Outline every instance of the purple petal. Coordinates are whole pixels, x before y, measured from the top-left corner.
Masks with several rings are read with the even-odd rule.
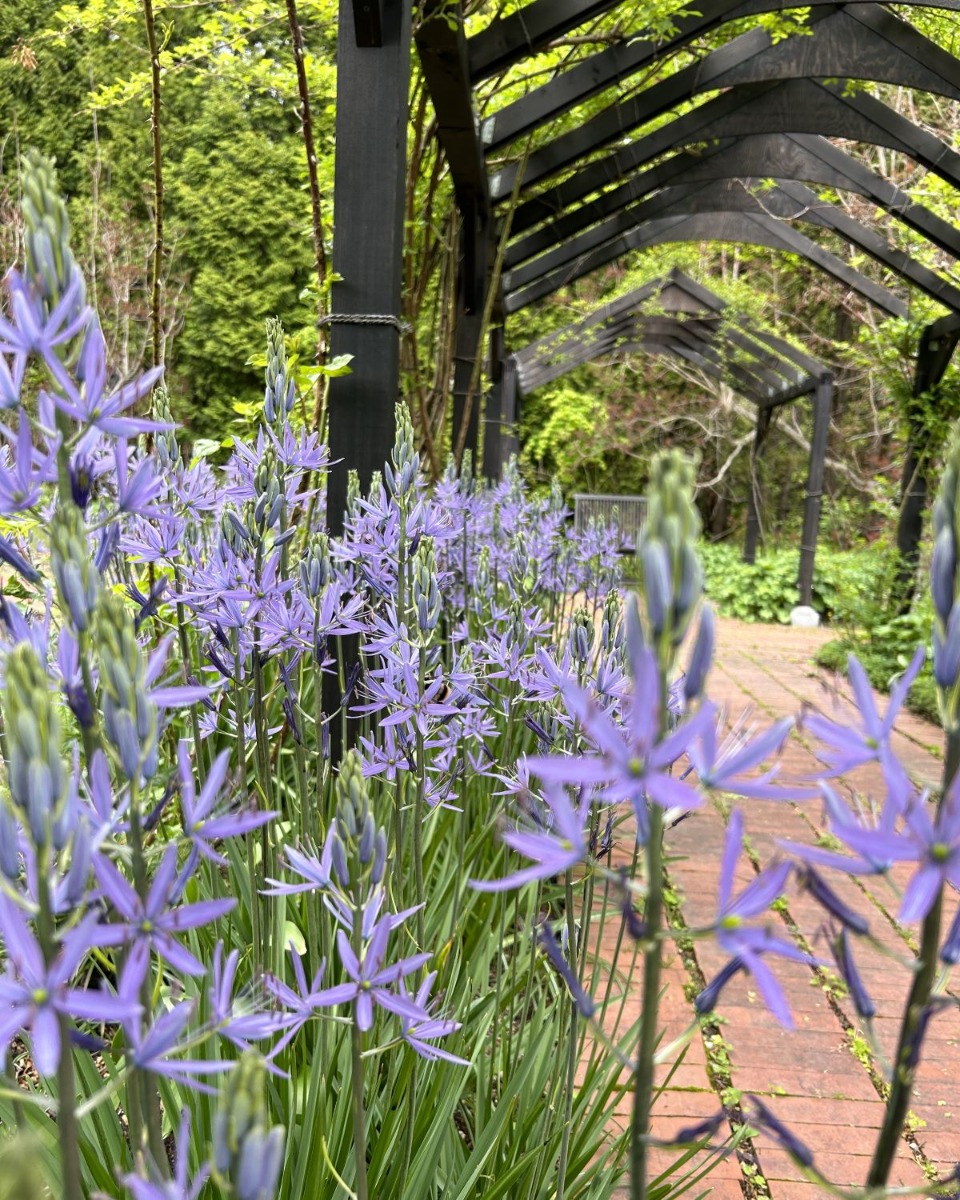
[[[901,921],[911,923],[925,917],[932,907],[940,890],[945,882],[943,866],[927,862],[920,866],[905,889],[899,915]]]

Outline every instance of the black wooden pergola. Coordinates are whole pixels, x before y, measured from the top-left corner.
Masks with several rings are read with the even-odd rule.
[[[808,395],[813,403],[813,424],[805,499],[799,574],[800,603],[811,603],[814,565],[833,392],[833,375],[825,365],[742,313],[733,312],[722,298],[675,268],[665,276],[654,278],[566,327],[546,335],[508,356],[504,377],[523,396],[593,360],[638,352],[662,356],[694,367],[729,386],[757,407],[753,462],[759,460],[775,409]],[[744,554],[745,561],[755,562],[760,523],[757,490],[753,486],[749,495]]]
[[[960,289],[812,190],[818,187],[859,194],[949,256],[960,257],[960,229],[911,199],[830,138],[898,151],[960,190],[960,154],[856,83],[879,82],[960,100],[960,62],[888,7],[873,0],[847,0],[811,7],[805,33],[775,42],[758,26],[660,82],[631,90],[633,79],[711,30],[742,17],[801,7],[799,0],[697,0],[697,12],[678,17],[671,37],[652,38],[636,27],[480,122],[474,88],[617,5],[620,0],[534,0],[467,38],[459,0],[420,0],[415,43],[432,100],[461,218],[453,405],[455,436],[478,448],[482,408],[469,393],[489,313],[489,389],[482,414],[484,472],[497,476],[517,420],[514,366],[505,346],[507,317],[632,251],[660,244],[710,241],[753,244],[799,255],[890,317],[909,313],[903,290],[879,285],[796,226],[824,230],[942,305],[946,312],[923,331],[915,368],[915,395],[940,382],[960,337]],[[367,479],[389,453],[394,403],[398,396],[403,187],[411,38],[411,0],[340,0],[334,266],[341,279],[333,288],[332,351],[354,354],[354,374],[331,381],[330,436],[333,455],[343,461],[331,474],[329,504],[334,528],[342,513],[348,465]],[[908,456],[899,540],[908,557],[916,553],[927,486],[919,457]],[[551,123],[615,87],[616,99],[551,138],[542,136]],[[960,11],[960,0],[904,0],[897,8],[924,7]],[[493,267],[508,213],[510,218],[500,280]]]

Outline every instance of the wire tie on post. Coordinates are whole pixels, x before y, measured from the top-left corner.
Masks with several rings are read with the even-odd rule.
[[[320,318],[317,322],[318,328],[334,324],[373,325],[391,325],[401,333],[411,332],[412,326],[407,322],[403,321],[395,315],[391,314],[361,313],[356,314],[346,313],[332,313]]]

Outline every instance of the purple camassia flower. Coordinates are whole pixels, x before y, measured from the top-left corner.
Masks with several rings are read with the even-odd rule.
[[[251,989],[241,1000],[234,995],[234,984],[240,955],[238,950],[234,950],[224,959],[224,943],[218,942],[214,954],[211,983],[208,992],[211,1016],[218,1033],[242,1051],[250,1050],[251,1042],[264,1040],[291,1026],[292,1019],[266,1006],[264,996],[257,997]],[[269,991],[264,982],[263,992]]]
[[[791,718],[782,719],[751,741],[748,733],[737,727],[718,747],[718,733],[723,729],[723,718],[715,704],[708,702],[700,709],[706,719],[699,739],[688,752],[702,785],[712,790],[731,793],[749,798],[778,800],[811,798],[817,794],[815,790],[775,782],[779,769],[776,765],[759,777],[745,778],[745,773],[753,770],[780,750],[794,723]]]
[[[848,722],[836,722],[818,714],[805,716],[804,726],[827,748],[819,755],[828,768],[827,777],[843,775],[859,766],[875,761],[880,763],[889,788],[897,794],[901,794],[906,778],[906,773],[893,751],[890,742],[896,718],[909,690],[923,663],[925,650],[919,647],[907,669],[891,690],[889,703],[884,718],[880,719],[866,673],[856,656],[850,655],[848,662],[848,677],[856,702],[856,710],[860,718],[859,728]]]
[[[385,917],[378,922],[362,952],[362,960],[358,958],[344,930],[338,930],[337,941],[340,960],[351,980],[312,995],[315,1007],[330,1007],[347,1002],[354,1002],[357,1027],[366,1033],[373,1025],[375,1004],[395,1015],[418,1023],[429,1015],[408,998],[391,989],[403,978],[419,970],[432,957],[429,952],[406,957],[388,966],[383,965],[391,930],[390,917]]]
[[[14,367],[11,373],[5,360],[3,364],[2,408],[18,408],[21,387],[27,360],[32,353],[43,358],[57,381],[63,386],[61,376],[69,383],[69,378],[56,353],[56,347],[70,342],[86,329],[92,318],[92,309],[83,304],[85,287],[80,271],[73,272],[69,285],[48,317],[42,299],[34,294],[29,284],[18,270],[10,269],[5,278],[13,321],[0,317],[0,355],[12,355]]]
[[[286,1013],[278,1019],[284,1023],[285,1033],[271,1051],[270,1058],[274,1057],[290,1042],[325,1003],[316,1001],[323,994],[321,988],[326,962],[322,962],[315,973],[312,983],[308,984],[300,955],[291,946],[289,949],[297,990],[293,989],[282,980],[270,975],[264,976],[264,987],[268,994],[286,1009]]]
[[[181,550],[186,524],[184,518],[164,509],[155,519],[149,521],[137,518],[127,523],[120,542],[121,551],[135,561],[149,563],[166,562],[172,565],[177,562]]]
[[[720,875],[716,932],[718,943],[731,957],[730,962],[697,998],[696,1007],[699,1012],[712,1011],[723,985],[740,969],[745,969],[752,975],[769,1009],[786,1028],[793,1028],[793,1022],[782,987],[763,959],[765,954],[773,954],[807,964],[813,961],[792,943],[778,937],[767,927],[746,926],[744,922],[762,916],[782,893],[792,868],[789,862],[775,864],[762,871],[736,898],[732,897],[733,884],[743,839],[743,817],[739,810],[733,810],[727,829]]]
[[[660,686],[656,658],[651,650],[636,645],[632,646],[634,690],[627,705],[625,725],[620,727],[581,686],[566,681],[560,691],[569,713],[578,720],[588,740],[599,750],[597,754],[554,756],[529,759],[528,768],[544,780],[598,788],[597,797],[610,804],[629,800],[636,816],[638,840],[645,840],[648,826],[647,800],[683,813],[699,807],[704,799],[693,787],[668,773],[675,762],[692,746],[713,719],[707,708],[687,719],[665,738],[659,738]]]
[[[51,470],[55,468],[54,455],[49,453],[45,456],[33,447],[33,436],[30,423],[22,409],[19,414],[18,432],[15,438],[10,430],[3,429],[11,446],[4,447],[0,463],[0,513],[6,516],[31,509],[40,501],[42,485],[50,480]]]
[[[421,1020],[414,1020],[405,1016],[401,1016],[402,1037],[419,1056],[431,1061],[441,1059],[456,1065],[469,1066],[468,1061],[430,1043],[437,1039],[448,1036],[461,1028],[461,1023],[448,1019],[430,1015],[431,1004],[430,993],[436,978],[436,971],[427,975],[414,997],[409,997],[404,978],[399,980],[400,995],[408,1000],[424,1014]]]
[[[140,1011],[140,1005],[130,995],[114,996],[105,991],[73,988],[68,985],[92,947],[102,944],[97,914],[90,913],[64,937],[60,952],[49,967],[45,964],[41,948],[16,904],[6,895],[0,893],[0,924],[7,960],[5,973],[0,978],[0,1066],[5,1064],[7,1048],[12,1038],[26,1030],[32,1031],[33,1059],[40,1074],[51,1075],[56,1071],[62,1050],[59,1015],[83,1020],[117,1022],[132,1020]]]
[[[153,504],[162,492],[162,483],[155,473],[153,460],[149,458],[142,458],[138,463],[134,458],[134,471],[130,476],[131,457],[126,440],[121,438],[117,442],[114,450],[115,474],[118,508],[121,513],[150,517],[159,515],[160,511]]]
[[[130,1192],[133,1200],[196,1200],[209,1176],[210,1168],[208,1164],[202,1165],[191,1182],[188,1175],[190,1138],[191,1114],[189,1107],[184,1106],[176,1140],[177,1152],[176,1165],[172,1179],[166,1179],[158,1171],[150,1181],[132,1173],[121,1177],[121,1181]]]
[[[102,895],[113,907],[121,919],[120,923],[104,926],[100,935],[102,944],[117,944],[149,945],[176,970],[192,976],[205,975],[206,967],[176,939],[174,935],[209,924],[233,909],[237,901],[231,899],[203,901],[174,908],[168,907],[182,885],[178,879],[176,845],[169,845],[151,884],[147,899],[143,901],[110,860],[101,855],[94,860],[94,869]],[[145,973],[149,960],[144,956],[142,964]]]
[[[546,828],[537,831],[507,830],[501,834],[501,840],[512,849],[534,861],[534,865],[527,867],[499,880],[470,880],[471,886],[480,891],[495,892],[513,889],[533,881],[559,876],[588,857],[588,837],[585,830],[592,801],[592,794],[585,788],[576,808],[572,805],[562,784],[552,783],[545,790],[544,799],[550,815]]]
[[[180,789],[184,833],[198,854],[221,866],[227,864],[228,859],[213,848],[213,842],[245,834],[267,823],[276,816],[276,812],[230,811],[216,812],[229,764],[230,750],[223,751],[214,761],[197,797],[188,741],[181,739],[178,750]]]
[[[188,1001],[177,1004],[157,1018],[153,1025],[145,1031],[141,1029],[139,1021],[125,1023],[130,1064],[138,1069],[166,1077],[183,1086],[187,1086],[209,1094],[214,1094],[216,1089],[200,1082],[198,1076],[213,1074],[233,1069],[237,1064],[233,1061],[218,1060],[176,1059],[172,1056],[188,1051],[193,1046],[193,1039],[181,1040],[195,1008],[194,1003]],[[136,953],[146,947],[136,947],[133,953],[144,960],[148,955]]]
[[[149,371],[105,397],[106,381],[105,343],[98,321],[94,318],[89,322],[76,371],[76,382],[53,353],[44,353],[44,360],[62,392],[53,397],[54,405],[85,429],[93,429],[118,438],[135,437],[142,433],[172,428],[169,424],[122,415],[125,411],[151,393],[163,374],[162,366]]]
[[[855,814],[825,782],[820,784],[829,831],[839,840],[845,841],[844,830],[851,830],[855,833],[872,830],[886,834],[894,833],[899,817],[916,799],[913,789],[904,779],[904,790],[888,797],[879,812],[867,809]],[[872,853],[848,855],[817,847],[782,840],[777,843],[790,853],[806,862],[820,866],[837,868],[850,874],[882,874],[889,870],[894,860],[889,855],[889,848],[881,844]]]
[[[927,915],[944,885],[949,882],[955,888],[960,887],[960,784],[956,780],[943,800],[934,822],[930,818],[926,807],[927,793],[913,799],[904,813],[904,827],[901,833],[878,829],[872,830],[850,825],[837,828],[837,835],[855,854],[872,861],[915,861],[919,865],[904,892],[899,915],[901,922],[919,921]]]

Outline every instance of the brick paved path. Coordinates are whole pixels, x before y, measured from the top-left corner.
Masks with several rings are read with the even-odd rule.
[[[725,988],[714,1028],[697,1031],[655,1106],[655,1131],[662,1136],[703,1119],[743,1093],[756,1093],[813,1150],[817,1167],[840,1186],[863,1185],[882,1111],[880,1078],[849,1000],[832,995],[823,977],[807,966],[778,960],[773,965],[787,991],[798,1028],[785,1032],[759,1001],[750,978],[740,974]],[[751,703],[761,724],[798,712],[804,703],[828,714],[836,714],[835,681],[816,669],[812,657],[830,632],[721,622],[718,633],[718,654],[708,690],[734,720]],[[909,1134],[899,1148],[892,1183],[917,1188],[934,1169],[947,1172],[960,1157],[960,1009],[938,1016],[928,1036],[915,1090]],[[894,920],[899,901],[889,883],[870,879],[861,884],[830,872],[838,892],[866,914],[884,952],[857,941],[858,962],[877,1008],[876,1037],[887,1056],[892,1052],[908,978],[909,936]],[[677,898],[675,913],[688,928],[705,925],[713,918],[724,823],[723,813],[714,807],[697,812],[669,832],[670,875]],[[770,1196],[775,1200],[812,1200],[821,1193],[770,1138],[761,1135],[722,1162],[690,1196],[706,1191],[716,1200]],[[747,837],[757,864],[743,856],[739,871],[741,887],[773,853],[777,837],[811,843],[821,827],[820,805],[744,801]],[[667,969],[663,1005],[668,1041],[691,1027],[690,997],[725,961],[710,938],[692,942],[692,953],[674,953]],[[940,780],[940,731],[909,714],[900,719],[894,745],[917,780]],[[824,915],[810,897],[792,890],[784,913],[772,915],[780,933],[830,958],[820,932]],[[791,740],[784,762],[784,773],[806,775],[815,764],[802,730]],[[879,773],[866,768],[845,786],[845,792],[879,790]],[[635,967],[628,990],[627,1016],[639,1014],[640,971]],[[656,1165],[664,1169],[677,1152],[656,1150]],[[605,949],[613,951],[615,930],[604,933]],[[901,887],[910,870],[893,873]],[[843,680],[840,697],[849,695]]]

